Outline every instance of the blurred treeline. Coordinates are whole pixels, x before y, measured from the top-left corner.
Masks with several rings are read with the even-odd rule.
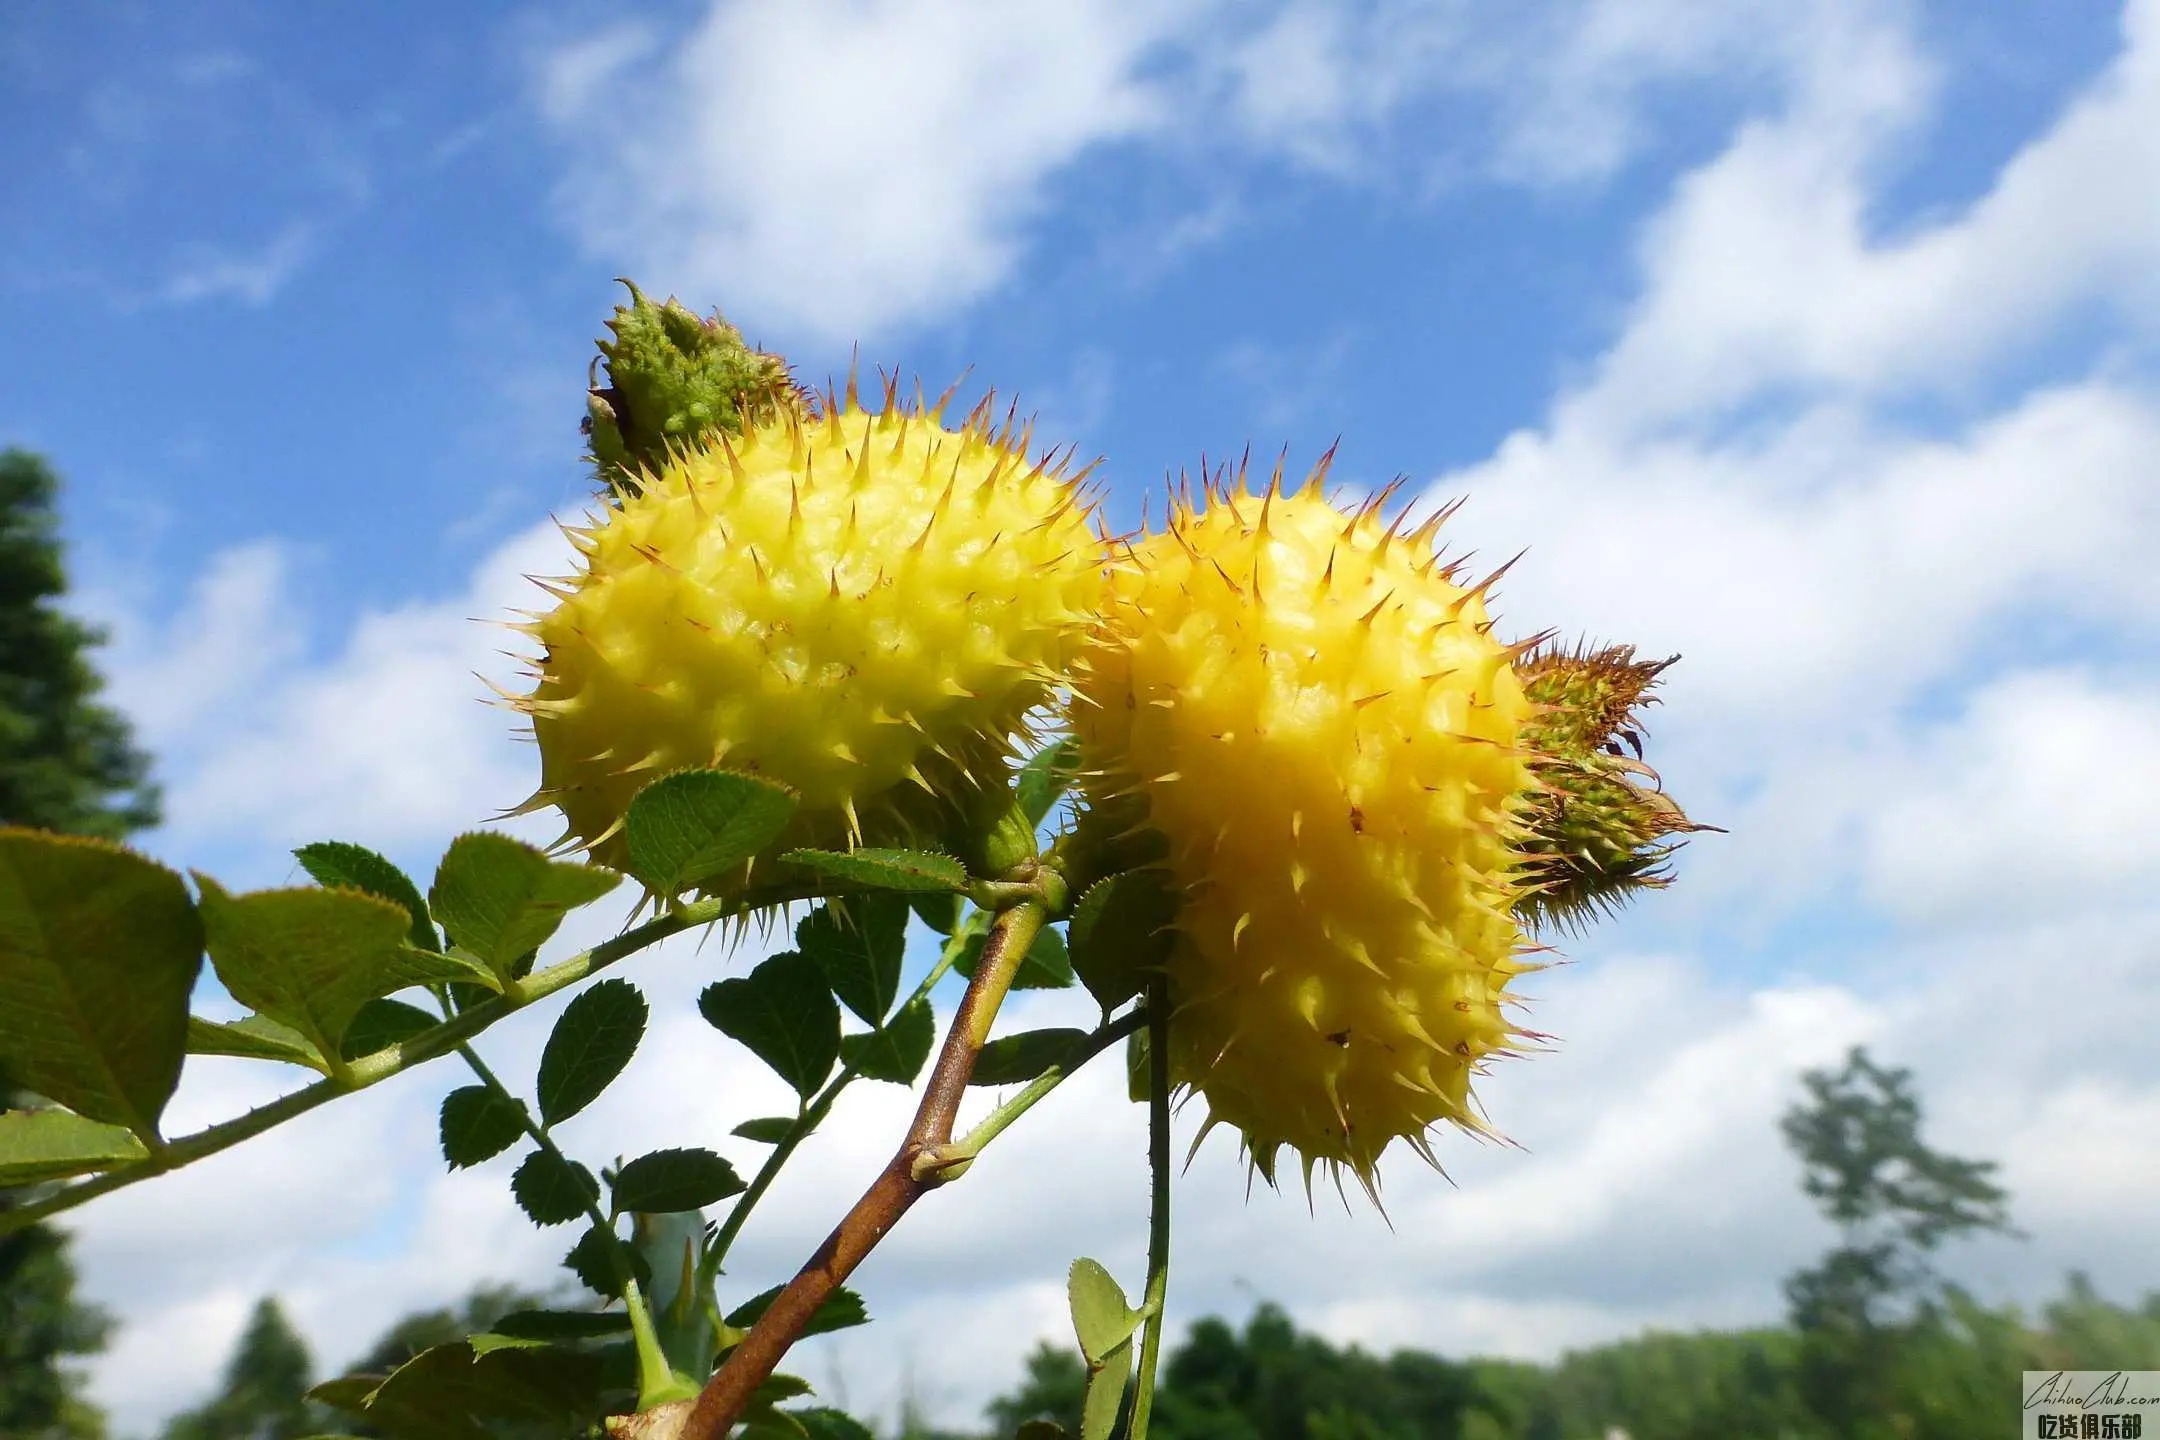
[[[1913,1318],[1870,1336],[1874,1385],[1863,1409],[1841,1408],[1837,1386],[1824,1387],[1825,1341],[1790,1327],[1648,1335],[1568,1354],[1552,1364],[1449,1359],[1410,1349],[1382,1356],[1299,1332],[1281,1310],[1264,1305],[1239,1329],[1215,1318],[1198,1322],[1167,1359],[1150,1440],[1608,1440],[1617,1430],[1633,1440],[1736,1440],[1741,1437],[1889,1437],[1954,1440],[2014,1433],[2021,1370],[2160,1368],[2160,1292],[2133,1309],[2099,1297],[2084,1277],[2073,1275],[2064,1294],[2034,1316],[1984,1306],[1951,1288]],[[1024,1382],[991,1406],[989,1437],[1005,1440],[1027,1419],[1052,1418],[1077,1435],[1085,1373],[1076,1351],[1045,1344],[1029,1358]],[[908,1440],[946,1440],[944,1432],[907,1426]]]

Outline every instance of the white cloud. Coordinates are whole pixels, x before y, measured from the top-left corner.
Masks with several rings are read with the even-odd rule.
[[[621,30],[577,43],[542,66],[542,104],[574,155],[562,199],[587,247],[617,257],[685,293],[724,292],[745,315],[839,343],[939,317],[1001,284],[1024,244],[1022,227],[1042,210],[1047,179],[1091,148],[1135,136],[1162,122],[1163,100],[1137,70],[1167,28],[1167,12],[1118,0],[1069,0],[1017,8],[976,0],[819,0],[782,7],[716,4],[691,34],[662,51]]]
[[[2066,903],[2103,904],[2160,892],[2160,690],[2149,684],[2112,688],[2079,671],[2014,673],[1977,691],[1958,721],[1924,730],[1910,743],[1909,777],[1901,787],[1884,786],[1880,804],[1866,813],[1866,873],[1874,900],[1896,913],[1932,920],[1981,914],[2058,912]]]
[[[514,741],[519,718],[485,703],[491,697],[481,676],[514,691],[524,685],[507,655],[527,649],[500,624],[545,600],[525,575],[562,573],[574,557],[551,522],[514,536],[479,566],[464,594],[361,615],[327,655],[306,659],[302,603],[289,580],[296,558],[272,542],[253,542],[218,557],[175,616],[153,619],[142,596],[118,620],[111,668],[115,695],[141,722],[166,771],[166,818],[158,846],[199,863],[207,850],[249,854],[323,838],[348,838],[395,853],[433,845],[525,799],[536,782],[536,763]]]
[[[2125,10],[2125,47],[2112,66],[2002,169],[1991,189],[1964,212],[1908,233],[1882,234],[1872,181],[1899,125],[1825,123],[1825,113],[1873,118],[1873,103],[1813,105],[1744,128],[1727,152],[1688,178],[1645,239],[1646,288],[1621,340],[1604,356],[1595,385],[1573,402],[1583,423],[1625,431],[1675,422],[1700,425],[1780,386],[1816,393],[1882,396],[1909,391],[1958,393],[2004,357],[2039,342],[2081,306],[2096,305],[2115,322],[2149,326],[2160,320],[2160,209],[2130,176],[2151,174],[2160,119],[2160,5],[2134,0]],[[1818,58],[1825,74],[1845,74],[1847,57],[1833,51]]]
[[[318,245],[318,226],[307,222],[287,224],[262,245],[247,250],[199,245],[184,250],[154,297],[160,304],[185,305],[207,300],[231,298],[257,308],[270,302],[313,255]]]
[[[743,316],[824,342],[847,342],[948,319],[998,290],[1019,264],[1061,174],[1087,154],[1124,143],[1147,164],[1186,164],[1200,182],[1224,156],[1276,159],[1348,181],[1392,183],[1462,159],[1435,143],[1418,107],[1451,100],[1479,113],[1468,132],[1494,137],[1479,171],[1536,185],[1602,180],[1640,150],[1658,87],[1747,74],[1816,128],[1914,109],[1928,89],[1905,32],[1906,7],[1723,5],[1680,0],[1630,7],[1561,2],[1483,16],[1448,7],[1067,0],[1015,9],[981,0],[824,0],[774,9],[715,0],[686,35],[668,37],[646,23],[614,25],[564,40],[534,57],[536,99],[570,158],[559,204],[583,245],[685,293],[725,292]],[[1191,215],[1161,217],[1155,245],[1171,255],[1221,231],[1237,207],[1219,184],[1201,183]]]

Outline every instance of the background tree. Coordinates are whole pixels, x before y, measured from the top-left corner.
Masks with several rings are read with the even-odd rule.
[[[88,654],[106,638],[99,630],[65,614],[57,605],[67,588],[55,506],[60,482],[45,461],[21,449],[0,451],[0,822],[116,839],[157,823],[158,805],[147,756],[135,747],[125,718],[98,700],[102,682]]]
[[[272,1296],[260,1300],[226,1367],[221,1392],[202,1406],[173,1417],[164,1429],[164,1440],[295,1440],[323,1429],[322,1414],[304,1398],[312,1382],[312,1361],[306,1344]]]
[[[125,718],[97,700],[102,684],[87,655],[104,636],[57,608],[67,588],[55,506],[60,482],[45,461],[12,447],[0,453],[0,823],[117,839],[157,821],[157,794],[148,781],[148,758],[134,747]],[[102,1313],[74,1299],[75,1278],[63,1235],[44,1226],[0,1236],[0,1436],[101,1436],[103,1421],[61,1366],[63,1359],[101,1350],[110,1326]],[[0,1102],[16,1106],[30,1101],[0,1074]],[[0,1209],[23,1192],[0,1191]]]
[[[1782,1119],[1783,1135],[1803,1164],[1803,1188],[1840,1232],[1840,1242],[1818,1264],[1792,1275],[1786,1286],[1792,1322],[1801,1337],[1800,1372],[1803,1391],[1819,1418],[1838,1434],[1863,1435],[1883,1427],[1911,1430],[1911,1414],[1896,1410],[1895,1384],[1901,1357],[1945,1324],[1944,1294],[1932,1265],[1933,1251],[1950,1238],[1991,1232],[2011,1234],[2005,1191],[1991,1180],[1995,1164],[1942,1154],[1926,1146],[1920,1135],[1922,1107],[1908,1069],[1880,1067],[1855,1046],[1841,1069],[1808,1071],[1802,1078],[1808,1097]]]

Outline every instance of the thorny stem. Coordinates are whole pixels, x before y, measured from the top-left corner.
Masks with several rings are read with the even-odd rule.
[[[719,1274],[730,1249],[750,1215],[799,1145],[821,1124],[841,1092],[859,1076],[852,1066],[843,1068],[814,1099],[803,1107],[787,1133],[778,1141],[701,1256],[698,1278],[701,1290]],[[900,1009],[924,999],[958,960],[973,932],[965,923],[956,927],[937,961]]]
[[[1146,1317],[1130,1425],[1125,1440],[1146,1440],[1151,1411],[1162,1332],[1169,1268],[1170,1222],[1170,1142],[1167,984],[1158,974],[1150,983],[1148,991],[1151,1206],[1147,1279],[1142,1308]]]
[[[660,1401],[681,1398],[682,1381],[674,1374],[661,1345],[624,1242],[599,1207],[596,1197],[589,1197],[584,1206],[589,1219],[604,1238],[610,1261],[623,1288],[623,1298],[640,1363],[640,1410]],[[461,1044],[458,1053],[487,1088],[513,1108],[524,1131],[537,1147],[566,1169],[571,1163],[522,1101],[505,1087],[469,1044]]]
[[[714,900],[691,903],[508,985],[502,994],[475,1005],[432,1029],[348,1063],[345,1077],[324,1079],[230,1120],[169,1142],[143,1160],[71,1185],[42,1199],[0,1213],[0,1234],[9,1233],[44,1217],[72,1209],[96,1197],[172,1171],[229,1148],[340,1097],[368,1087],[448,1053],[502,1019],[674,934],[718,920],[747,907],[745,901]]]
[[[1005,993],[1049,913],[1042,900],[1029,900],[1002,911],[993,925],[907,1136],[890,1162],[818,1250],[776,1298],[702,1391],[677,1440],[721,1440],[823,1303],[885,1236],[918,1198],[945,1180],[935,1167],[922,1167],[929,1153],[950,1142],[962,1099]]]

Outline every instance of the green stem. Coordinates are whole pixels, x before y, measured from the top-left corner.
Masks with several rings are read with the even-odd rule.
[[[800,1113],[788,1132],[777,1142],[701,1257],[698,1275],[700,1293],[704,1293],[721,1272],[725,1258],[755,1208],[799,1145],[822,1123],[841,1092],[859,1076],[852,1067],[844,1067]],[[958,960],[973,932],[968,923],[958,924],[932,968],[900,1009],[925,998]]]
[[[227,1149],[342,1096],[359,1091],[454,1050],[499,1021],[659,941],[748,907],[745,901],[706,900],[690,904],[508,985],[504,992],[419,1035],[348,1063],[345,1078],[326,1078],[240,1116],[171,1141],[144,1160],[100,1174],[37,1201],[0,1213],[0,1234],[6,1234],[42,1218],[72,1209],[94,1198],[161,1175]]]
[[[997,1107],[960,1140],[939,1148],[935,1153],[941,1178],[957,1179],[967,1166],[994,1138],[1108,1046],[1127,1036],[1147,1021],[1147,1010],[1142,1007],[1106,1024],[1086,1036],[1065,1059],[1048,1068],[1023,1089]]]
[[[1148,990],[1151,1201],[1147,1283],[1142,1307],[1146,1317],[1131,1419],[1126,1440],[1147,1440],[1162,1333],[1168,1279],[1170,1235],[1170,1143],[1168,1029],[1169,1008],[1166,982],[1159,976],[1152,980]]]
[[[669,1365],[635,1275],[635,1269],[627,1247],[593,1197],[585,1201],[585,1209],[597,1232],[605,1238],[609,1255],[623,1289],[623,1296],[640,1365],[640,1410],[663,1400],[678,1398],[682,1385]],[[457,1051],[484,1086],[514,1109],[527,1136],[559,1165],[568,1170],[570,1162],[524,1103],[502,1083],[468,1043],[459,1045]]]

